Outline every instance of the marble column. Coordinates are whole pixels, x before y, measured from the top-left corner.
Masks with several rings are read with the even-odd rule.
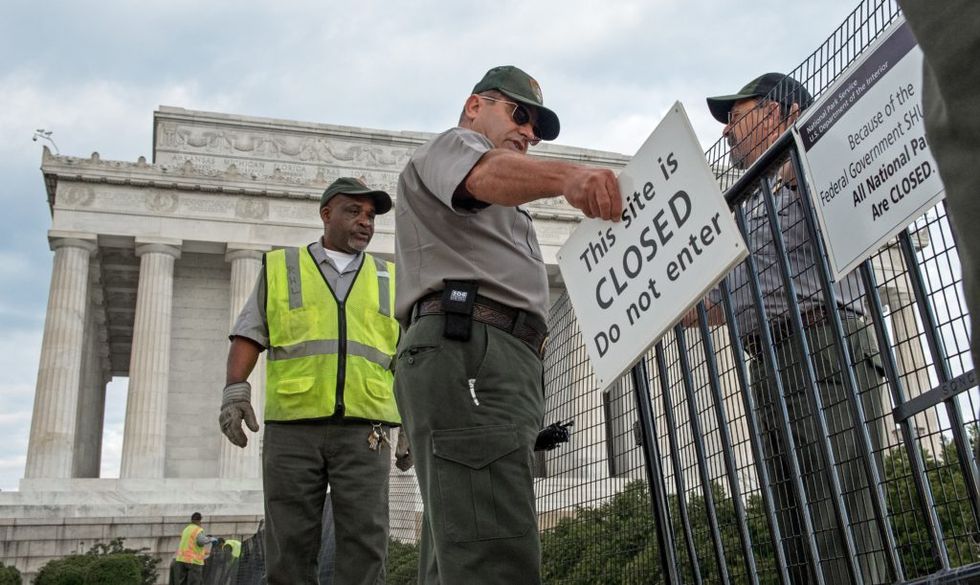
[[[140,258],[140,270],[129,371],[129,381],[120,476],[124,478],[163,478],[165,465],[166,422],[169,381],[174,264],[180,256],[180,241],[144,240],[136,239],[136,256]]]
[[[893,336],[892,342],[895,346],[898,369],[905,390],[906,400],[910,400],[930,390],[932,386],[929,376],[929,365],[923,349],[923,334],[920,328],[913,294],[904,286],[884,286],[885,301],[889,308],[889,315]],[[942,456],[942,434],[937,412],[938,406],[930,408],[911,418],[920,438],[920,446],[938,459]],[[887,435],[897,443],[899,435],[895,431],[894,425],[889,425]]]
[[[89,286],[89,262],[97,247],[95,235],[79,234],[64,235],[57,232],[49,232],[49,240],[54,258],[38,373],[35,398],[24,478],[71,478],[72,470],[77,406],[82,365]]]
[[[82,478],[99,478],[100,470],[105,408],[106,385],[110,378],[107,334],[105,328],[105,317],[103,297],[100,286],[99,267],[96,260],[91,271],[93,285],[86,323],[86,328],[78,402],[74,450],[73,477]]]
[[[231,264],[230,291],[230,330],[253,289],[261,269],[263,252],[270,248],[244,244],[228,244],[225,260]],[[258,479],[261,475],[260,446],[261,434],[252,432],[242,425],[248,437],[248,445],[243,449],[234,445],[221,435],[220,442],[219,477],[233,479]],[[264,410],[265,392],[265,352],[260,355],[248,380],[252,388],[252,406],[261,425]]]

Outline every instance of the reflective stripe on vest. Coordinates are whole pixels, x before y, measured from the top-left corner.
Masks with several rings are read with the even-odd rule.
[[[266,254],[267,316],[269,332],[265,420],[277,421],[323,418],[341,414],[346,418],[400,424],[392,390],[393,375],[389,369],[395,354],[400,326],[392,317],[394,303],[393,264],[366,254],[344,302],[338,302],[308,248],[275,250]]]
[[[205,558],[205,547],[197,545],[197,536],[204,531],[202,527],[192,523],[183,530],[179,546],[176,557],[177,561],[190,564],[203,565]]]

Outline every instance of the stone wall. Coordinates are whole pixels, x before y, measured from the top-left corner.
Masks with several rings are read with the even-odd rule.
[[[230,270],[222,255],[186,253],[176,263],[174,280],[169,400],[167,418],[166,478],[196,478],[215,477],[222,436],[218,431],[217,413],[220,407],[220,391],[224,384],[228,339],[229,289]]]
[[[188,522],[187,516],[163,516],[141,517],[38,518],[0,518],[0,561],[16,567],[25,578],[25,584],[31,582],[39,569],[51,560],[88,551],[95,544],[108,542],[114,538],[122,537],[127,548],[139,549],[145,547],[161,560],[158,584],[166,584],[170,564],[179,542],[181,532]],[[204,527],[208,534],[226,538],[234,538],[244,541],[256,533],[262,516],[214,516],[205,518]]]

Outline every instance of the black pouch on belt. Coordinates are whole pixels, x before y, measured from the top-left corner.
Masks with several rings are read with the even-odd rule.
[[[474,281],[444,280],[445,287],[442,296],[442,308],[445,316],[444,337],[448,339],[463,341],[469,341],[471,333],[473,308],[477,297],[478,283]]]

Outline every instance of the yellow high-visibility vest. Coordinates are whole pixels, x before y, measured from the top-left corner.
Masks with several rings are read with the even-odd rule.
[[[266,311],[269,334],[265,414],[265,421],[283,421],[339,417],[397,424],[401,422],[393,396],[393,375],[390,369],[399,336],[399,326],[393,315],[395,292],[395,264],[366,255],[345,300],[339,303],[307,248],[288,248],[268,252],[265,257],[267,294]]]
[[[203,565],[205,558],[205,547],[197,544],[197,538],[200,533],[203,532],[203,528],[195,524],[191,523],[183,530],[177,553],[175,558],[179,562],[198,565]]]
[[[226,539],[224,545],[225,546],[231,548],[232,559],[237,559],[240,557],[242,545],[241,541],[234,539]]]

